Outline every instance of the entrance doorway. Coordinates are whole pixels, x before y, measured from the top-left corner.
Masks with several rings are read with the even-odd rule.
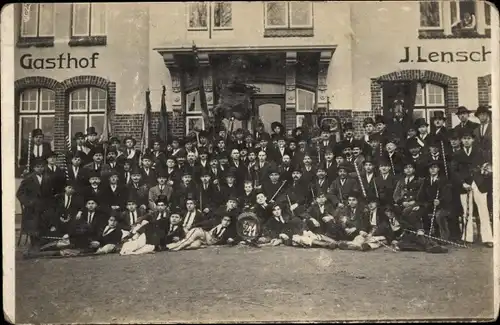
[[[275,121],[282,122],[280,123],[284,124],[285,106],[285,100],[284,96],[276,95],[256,95],[253,99],[253,103],[257,117],[259,117],[263,123],[266,132],[271,133],[271,123]]]

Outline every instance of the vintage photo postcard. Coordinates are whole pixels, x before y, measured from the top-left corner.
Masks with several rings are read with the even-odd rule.
[[[179,323],[397,321],[493,321],[498,315],[499,181],[499,12],[492,3],[480,0],[427,0],[419,1],[246,1],[90,3],[15,3],[1,8],[2,190],[4,317],[12,323]]]

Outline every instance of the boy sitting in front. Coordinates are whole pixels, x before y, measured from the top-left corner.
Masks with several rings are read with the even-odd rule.
[[[234,236],[231,232],[229,226],[231,223],[231,216],[223,216],[220,224],[209,231],[206,231],[199,227],[190,229],[183,240],[176,243],[171,243],[167,245],[167,249],[174,251],[185,250],[189,250],[201,248],[202,246],[206,246],[230,244],[234,244]]]

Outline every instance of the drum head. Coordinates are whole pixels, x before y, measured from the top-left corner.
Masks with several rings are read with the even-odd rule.
[[[237,232],[240,237],[245,240],[253,240],[259,237],[261,232],[261,222],[254,212],[244,212],[238,216],[236,227]]]

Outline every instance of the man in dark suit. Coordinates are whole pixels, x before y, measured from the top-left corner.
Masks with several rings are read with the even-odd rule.
[[[266,152],[262,151],[258,151],[258,160],[257,165],[259,177],[259,183],[262,184],[267,178],[269,174],[269,170],[276,170],[276,166],[275,166],[274,162],[269,162],[268,159]]]
[[[142,181],[150,188],[154,186],[156,184],[157,176],[156,170],[152,168],[153,162],[153,157],[149,154],[145,153],[142,157],[142,166],[140,170],[141,172],[142,177]]]
[[[474,136],[476,140],[475,145],[480,147],[488,156],[488,158],[491,162],[492,156],[492,133],[491,112],[488,107],[484,106],[480,106],[477,110],[475,114],[478,118],[480,122],[479,126],[473,131]]]
[[[245,178],[246,171],[246,167],[245,166],[240,160],[240,154],[238,149],[234,147],[231,151],[231,153],[229,161],[229,167],[233,172],[236,179],[236,184],[240,187],[242,187],[243,182]]]
[[[66,165],[67,173],[67,181],[74,183],[76,187],[76,191],[81,192],[88,184],[88,179],[87,170],[82,167],[82,163],[84,155],[81,151],[75,151],[70,154],[70,160],[69,158],[70,164]]]
[[[269,144],[270,138],[269,134],[265,133],[263,133],[260,138],[259,149],[259,150],[264,152],[266,154],[267,160],[275,163],[280,160],[277,156],[276,151],[273,147],[273,146]]]
[[[87,173],[88,179],[88,185],[84,188],[83,192],[86,201],[89,198],[96,197],[100,198],[102,195],[104,191],[104,187],[101,183],[101,177],[100,172],[91,170]]]
[[[478,123],[473,122],[469,120],[469,116],[470,112],[466,107],[462,106],[460,106],[457,111],[456,114],[459,119],[460,119],[460,123],[459,124],[455,126],[453,130],[457,131],[461,133],[462,131],[466,129],[470,131],[474,131],[479,125]]]
[[[62,236],[71,232],[71,227],[74,227],[77,219],[81,217],[84,206],[84,196],[76,193],[77,185],[73,183],[67,183],[64,188],[64,193],[57,194],[54,199],[54,211],[51,216],[50,221],[51,236],[56,232],[61,236]],[[54,231],[52,227],[55,227]]]
[[[281,163],[282,160],[285,155],[290,155],[288,147],[287,149],[287,144],[285,139],[284,136],[280,135],[276,137],[277,143],[277,147],[275,151],[276,155],[276,163]]]
[[[122,163],[117,160],[117,152],[115,148],[107,148],[106,159],[107,157],[106,162],[109,166],[111,171],[115,171],[119,173],[120,175],[124,172],[123,171]]]
[[[347,176],[351,168],[349,164],[344,163],[338,166],[338,176],[331,184],[328,190],[328,198],[335,208],[343,208],[347,202],[349,195],[353,192],[357,192],[359,188],[359,183],[354,179]]]
[[[51,150],[47,157],[47,164],[45,170],[48,176],[52,179],[54,187],[54,195],[58,194],[63,192],[66,181],[66,174],[64,170],[57,166],[57,154]]]
[[[464,224],[464,231],[461,239],[468,242],[473,242],[473,203],[476,203],[481,226],[480,230],[482,242],[489,247],[493,247],[493,238],[487,201],[487,194],[492,186],[492,177],[491,173],[485,170],[485,166],[491,163],[487,154],[476,145],[474,143],[475,139],[473,133],[469,130],[464,130],[462,134],[462,140],[463,148],[454,155],[452,163],[452,170],[458,184],[462,184],[461,193],[460,197],[465,217]]]
[[[95,129],[96,128],[92,126],[88,128],[87,127],[86,136],[87,138],[85,142],[85,146],[91,150],[96,149],[94,148],[101,147],[102,149],[102,145],[99,143],[98,136],[98,135]]]
[[[182,222],[182,218],[180,212],[176,210],[173,210],[169,218],[169,223],[168,227],[166,231],[164,243],[167,245],[171,243],[178,242],[185,238],[186,234],[181,224]]]
[[[142,175],[141,171],[138,167],[134,167],[134,169],[130,172],[131,176],[131,180],[129,184],[124,185],[127,189],[129,199],[133,198],[136,202],[141,212],[145,213],[148,207],[149,203],[149,193],[150,189],[149,186],[142,181]]]
[[[99,235],[99,231],[103,229],[106,222],[109,217],[99,206],[99,202],[102,201],[97,197],[92,195],[86,198],[86,202],[82,212],[81,218],[76,223],[85,223],[88,227],[87,237],[91,238],[95,238]]]
[[[128,231],[132,231],[136,226],[141,225],[142,222],[148,218],[146,211],[138,208],[139,204],[137,200],[133,196],[129,196],[129,197],[126,201],[126,209],[122,212],[118,221],[121,227],[122,228]]]
[[[328,148],[326,149],[325,150],[325,159],[321,161],[321,164],[322,168],[326,171],[328,184],[329,186],[337,176],[337,165],[335,161],[334,160],[334,156],[333,149],[329,148]]]
[[[53,184],[50,178],[44,173],[45,165],[45,161],[41,158],[32,160],[32,164],[34,172],[28,175],[21,183],[17,191],[16,196],[21,204],[23,212],[22,215],[22,222],[23,232],[30,236],[30,241],[33,248],[38,248],[40,243],[39,238],[42,233],[47,230],[47,223],[46,217],[47,211],[51,211],[53,199]]]
[[[102,230],[101,228],[94,239],[90,242],[90,246],[94,249],[96,254],[106,254],[115,252],[122,239],[122,232],[118,225],[118,221],[116,217],[110,216],[108,219],[108,223]]]
[[[198,210],[196,206],[196,202],[193,195],[187,195],[185,203],[185,211],[183,214],[183,223],[182,225],[186,233],[193,228],[197,227],[206,220],[202,212],[203,211]]]
[[[108,179],[109,183],[105,186],[101,197],[103,204],[103,209],[110,214],[118,217],[121,212],[125,209],[126,201],[128,197],[128,188],[118,183],[119,177],[117,171],[112,171],[110,174]]]
[[[88,157],[88,153],[89,153],[91,149],[85,146],[85,135],[81,132],[76,132],[74,136],[75,143],[73,144],[72,145],[70,151],[69,150],[70,155],[75,154],[73,153],[79,152],[81,156],[80,156],[82,160],[82,165],[84,165],[91,162],[91,158]]]
[[[35,158],[40,158],[45,161],[52,151],[49,143],[43,141],[44,137],[43,131],[40,129],[34,129],[31,135],[32,139],[31,144],[31,148],[28,148],[27,142],[21,152],[21,155],[19,163],[21,170],[25,170],[25,166],[27,165],[28,159],[28,151],[29,153],[29,160],[32,162]],[[29,172],[33,171],[33,164],[31,164]]]
[[[104,152],[102,148],[98,146],[91,150],[91,151],[88,156],[92,159],[92,162],[84,166],[84,168],[88,171],[96,171],[100,173],[102,177],[107,177],[111,169],[109,165],[108,164],[103,162],[104,156]]]

